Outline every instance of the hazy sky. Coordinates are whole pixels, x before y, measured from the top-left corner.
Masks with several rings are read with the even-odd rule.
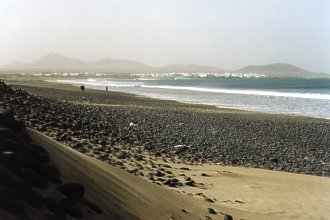
[[[159,66],[173,63],[210,65],[231,70],[237,69],[249,64],[265,64],[277,62],[284,62],[293,64],[311,71],[326,72],[330,73],[330,1],[326,0],[192,0],[36,0],[0,0],[0,65],[4,65],[16,60],[25,61],[33,61],[50,52],[54,52],[91,61],[101,58],[123,58],[141,61],[147,64]]]

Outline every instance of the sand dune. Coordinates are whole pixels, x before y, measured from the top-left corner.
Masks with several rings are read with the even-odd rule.
[[[181,170],[182,164],[168,163],[172,168],[172,172],[176,174],[183,173],[191,177],[198,183],[204,183],[204,187],[192,187],[186,186],[178,188],[169,188],[156,185],[143,178],[135,176],[64,146],[53,140],[33,130],[28,130],[31,137],[38,143],[44,146],[51,156],[51,162],[60,169],[62,177],[67,181],[75,181],[84,185],[87,190],[86,197],[102,207],[105,212],[104,216],[98,219],[205,219],[209,216],[213,219],[223,219],[222,213],[228,213],[236,219],[327,219],[330,214],[330,178],[286,173],[256,169],[237,168],[214,165],[193,166],[183,165],[191,170]],[[208,213],[207,207],[213,207],[218,213],[214,215]],[[202,194],[209,198],[213,199],[215,203],[206,202]],[[205,172],[207,176],[200,175]]]
[[[265,215],[257,213],[244,211],[237,209],[223,206],[216,203],[209,203],[157,185],[150,182],[140,177],[135,176],[109,165],[64,146],[34,130],[29,130],[30,136],[39,144],[45,147],[50,155],[50,161],[59,168],[62,177],[67,181],[78,182],[84,185],[86,189],[86,197],[101,207],[105,213],[105,215],[96,219],[200,219],[207,219],[207,215],[213,219],[223,219],[222,213],[227,213],[231,215],[236,219],[276,219],[269,215]],[[213,207],[218,213],[214,215],[208,213],[207,208]]]
[[[238,209],[270,216],[276,219],[329,219],[330,213],[330,179],[326,177],[320,177],[256,169],[249,168],[227,167],[215,165],[206,165],[202,166],[187,166],[192,170],[184,172],[190,176],[197,182],[203,182],[207,190],[201,190],[197,188],[188,187],[184,187],[178,190],[183,191],[188,194],[193,194],[201,192],[207,197],[215,200],[215,203]],[[208,176],[204,177],[199,174],[206,172]],[[179,173],[179,169],[173,169],[173,173]],[[178,167],[181,165],[176,165],[173,167]],[[196,196],[202,198],[204,197]]]

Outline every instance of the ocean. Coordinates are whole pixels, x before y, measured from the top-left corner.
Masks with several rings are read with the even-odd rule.
[[[107,85],[110,90],[131,93],[154,98],[180,101],[181,102],[203,104],[227,108],[269,113],[304,116],[330,119],[330,79],[282,78],[265,78],[261,77],[257,78],[221,77],[151,77],[149,78],[136,77],[127,79],[107,78],[95,78],[71,80],[57,80],[57,82],[78,85],[84,84],[87,88],[92,88],[104,90]]]

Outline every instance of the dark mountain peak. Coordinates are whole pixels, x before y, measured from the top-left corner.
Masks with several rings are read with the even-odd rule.
[[[84,65],[86,65],[86,62],[76,58],[68,57],[58,53],[54,53],[52,52],[40,58],[40,59],[33,63],[30,64],[37,67],[61,67],[74,67]]]
[[[218,73],[224,73],[225,71],[225,70],[210,66],[205,66],[194,64],[171,64],[163,67],[159,67],[160,71],[169,72],[184,72],[188,73],[199,72]]]
[[[102,59],[97,60],[93,62],[92,63],[92,64],[97,65],[117,65],[134,66],[138,65],[141,66],[149,66],[141,62],[125,59],[116,59],[104,58]]]
[[[50,58],[48,59],[53,58],[65,58],[67,57],[59,53],[53,52],[51,52],[47,54],[40,59]]]
[[[237,71],[240,72],[255,72],[282,73],[308,73],[309,71],[302,69],[291,64],[283,63],[272,63],[274,64],[260,65],[250,65],[242,68]]]

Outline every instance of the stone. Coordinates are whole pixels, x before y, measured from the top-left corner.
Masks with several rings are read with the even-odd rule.
[[[40,145],[29,143],[30,144],[26,144],[26,148],[27,148],[29,153],[33,159],[39,162],[44,163],[48,163],[49,161],[49,156],[46,150],[42,147]]]
[[[68,198],[63,198],[58,201],[58,203],[59,209],[64,213],[74,218],[82,219],[81,218],[83,217],[82,212],[79,206],[75,201],[71,200]]]
[[[100,214],[104,213],[103,212],[101,208],[94,204],[89,201],[85,200],[85,202],[86,206],[92,210],[94,212]]]
[[[74,199],[78,200],[82,198],[85,192],[85,191],[84,187],[80,184],[76,183],[66,183],[59,186],[58,185],[58,190],[64,195],[72,199]]]
[[[127,152],[123,151],[121,151],[117,154],[117,158],[120,159],[126,159],[127,157]]]
[[[192,180],[188,181],[187,182],[186,180],[185,185],[191,186],[195,186],[194,183],[196,183]]]
[[[7,187],[14,191],[16,194],[18,198],[25,198],[29,195],[32,190],[32,186],[29,184],[23,181],[18,180],[20,181],[14,180],[16,181],[11,181],[7,183]]]
[[[213,200],[209,198],[205,198],[204,201],[212,203],[214,203],[214,200]]]
[[[11,203],[15,201],[17,197],[17,193],[11,189],[6,187],[0,186],[0,207],[2,207],[7,204]]]
[[[0,127],[0,138],[7,139],[5,138],[15,139],[16,135],[16,134],[12,129],[8,128],[6,128]]]
[[[65,215],[51,214],[46,214],[46,216],[47,220],[66,220],[66,219]]]
[[[34,187],[39,188],[44,188],[48,186],[48,183],[46,179],[33,170],[29,169],[23,169],[19,171],[18,176],[21,180],[25,181],[30,184]]]
[[[24,212],[24,208],[22,204],[15,202],[11,202],[13,203],[8,203],[3,206],[2,209],[7,211],[8,212],[15,214],[23,214]]]
[[[224,220],[233,220],[233,217],[231,215],[225,214],[224,216]]]
[[[49,210],[54,213],[61,214],[63,215],[65,213],[60,213],[60,211],[59,207],[57,203],[54,199],[47,197],[43,199],[43,203],[45,207]]]
[[[154,170],[150,173],[154,176],[155,176],[159,177],[164,176],[164,172],[163,174],[160,170]]]
[[[191,177],[186,176],[183,178],[187,181],[191,181]]]
[[[11,180],[12,178],[12,172],[7,168],[1,165],[0,166],[0,184],[5,183]]]
[[[208,212],[208,213],[213,214],[217,214],[217,212],[212,208],[207,208]]]
[[[41,207],[43,203],[43,197],[38,191],[32,190],[29,195],[30,196],[26,197],[25,201],[30,205],[36,208]]]

